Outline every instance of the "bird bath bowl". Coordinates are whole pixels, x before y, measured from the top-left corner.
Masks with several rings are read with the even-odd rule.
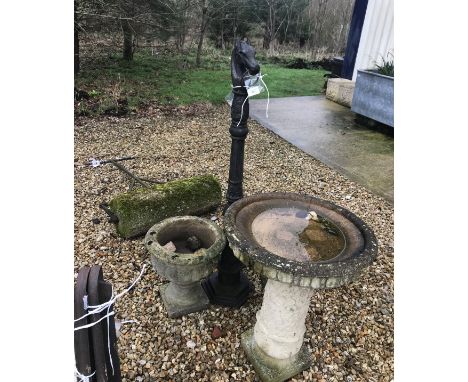
[[[180,216],[166,219],[151,227],[145,237],[145,244],[151,256],[151,262],[157,273],[171,282],[160,287],[161,296],[169,317],[177,317],[205,309],[209,306],[209,301],[199,281],[212,273],[226,242],[222,229],[208,220],[192,216]],[[190,240],[196,237],[199,249],[190,248]],[[164,247],[171,241],[175,247],[175,251]]]
[[[314,289],[321,289],[339,287],[356,279],[363,269],[371,264],[377,255],[377,242],[373,233],[367,225],[351,212],[334,204],[309,196],[290,193],[267,193],[247,197],[232,204],[226,212],[224,222],[227,239],[236,257],[259,274],[268,278],[261,309],[257,314],[256,326],[242,334],[241,342],[248,358],[263,381],[274,382],[283,381],[310,367],[310,354],[303,342],[307,312]]]

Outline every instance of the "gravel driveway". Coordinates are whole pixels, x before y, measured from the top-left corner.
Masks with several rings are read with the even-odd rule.
[[[118,342],[123,381],[256,381],[255,372],[245,357],[240,346],[240,334],[254,324],[256,311],[261,307],[262,293],[260,279],[249,270],[248,274],[257,290],[244,306],[237,310],[214,306],[209,310],[177,319],[168,319],[159,295],[159,287],[165,282],[152,269],[142,239],[121,240],[98,205],[127,190],[129,183],[123,174],[109,163],[93,169],[85,164],[91,157],[102,159],[125,156],[138,156],[136,160],[123,162],[129,169],[140,176],[164,181],[201,174],[214,174],[221,182],[225,193],[229,166],[230,139],[228,130],[230,122],[228,106],[203,106],[149,109],[142,115],[125,118],[77,118],[75,125],[75,278],[81,266],[99,264],[103,266],[104,278],[112,283],[115,291],[120,292],[136,278],[143,264],[148,264],[147,270],[133,291],[117,302],[115,310],[118,319],[136,319],[139,323],[123,324]],[[299,192],[332,201],[354,212],[373,228],[379,242],[378,260],[353,284],[333,290],[317,291],[310,304],[305,340],[312,353],[312,367],[290,381],[389,381],[393,379],[393,208],[389,203],[311,157],[253,121],[249,123],[250,132],[246,142],[244,188],[245,195],[274,191]],[[212,333],[215,326],[221,327],[222,337],[212,339]],[[222,223],[220,208],[216,213]]]

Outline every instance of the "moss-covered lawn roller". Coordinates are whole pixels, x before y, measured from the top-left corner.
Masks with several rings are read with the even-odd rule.
[[[169,217],[183,215],[199,215],[216,208],[221,202],[221,187],[217,179],[209,174],[155,185],[148,188],[140,188],[120,195],[111,200],[109,207],[112,212],[118,218],[117,229],[118,234],[125,238],[130,238],[145,234],[149,228],[160,221]]]

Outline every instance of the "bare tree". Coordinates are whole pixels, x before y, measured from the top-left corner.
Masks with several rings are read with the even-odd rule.
[[[76,74],[79,72],[80,68],[80,64],[79,45],[79,26],[78,22],[77,5],[77,0],[75,0],[74,3],[74,73]]]
[[[320,39],[323,28],[324,23],[326,19],[325,15],[326,13],[328,2],[330,0],[317,0],[315,3],[317,7],[313,10],[314,18],[313,25],[313,29],[309,38],[309,46],[315,56],[319,44],[318,43]],[[311,8],[314,2],[311,2]]]
[[[87,28],[91,33],[104,29],[108,33],[116,35],[121,31],[121,38],[114,38],[122,42],[122,54],[125,59],[131,61],[142,37],[152,44],[155,40],[173,44],[178,52],[185,52],[186,48],[196,44],[196,65],[200,67],[203,57],[203,48],[208,37],[215,42],[216,47],[224,50],[236,38],[262,39],[264,48],[272,55],[277,47],[287,45],[289,49],[305,50],[316,57],[322,52],[336,54],[344,49],[351,15],[353,0],[116,0],[75,0],[75,20],[82,19],[75,24],[75,73],[80,69],[80,36]]]
[[[128,61],[129,61],[133,60],[134,46],[134,36],[133,29],[130,23],[130,19],[122,19],[121,22],[121,26],[123,33],[123,58]]]
[[[201,56],[204,38],[209,18],[207,12],[208,14],[208,0],[201,0],[201,9],[202,13],[201,17],[200,28],[198,44],[196,60],[196,64],[199,68],[201,64]]]

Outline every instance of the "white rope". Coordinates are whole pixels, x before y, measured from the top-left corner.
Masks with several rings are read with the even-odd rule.
[[[267,74],[261,75],[263,74],[259,74],[258,78],[261,82],[267,91],[267,99],[266,116],[268,119],[269,101],[270,97],[268,88],[265,83],[263,79],[263,77],[267,75]],[[243,111],[245,103],[245,102],[252,96],[248,95],[243,102],[241,108],[241,115],[239,120],[236,126],[237,127],[239,126],[243,116]],[[233,86],[231,85],[232,88],[244,88],[249,89],[249,86],[243,85]]]
[[[269,92],[268,88],[266,84],[263,80],[263,76],[266,76],[267,74],[263,75],[260,75],[260,79],[267,91],[267,101],[266,114],[266,118],[268,118],[269,102],[270,99]]]
[[[73,321],[76,322],[81,320],[89,315],[99,313],[107,309],[107,314],[96,321],[92,323],[74,328],[74,331],[91,327],[95,325],[101,321],[107,318],[107,328],[108,348],[110,364],[112,369],[112,375],[114,375],[114,370],[111,352],[110,339],[110,324],[109,320],[110,316],[114,315],[116,313],[114,311],[110,312],[111,307],[116,301],[120,297],[129,292],[142,276],[146,268],[146,264],[144,264],[142,270],[137,278],[133,282],[129,287],[120,293],[114,296],[113,286],[112,288],[111,297],[109,301],[98,305],[88,305],[88,297],[86,294],[83,298],[84,310],[93,309],[81,317]],[[137,322],[133,320],[128,320],[122,323]],[[83,382],[88,382],[90,379],[82,379]],[[83,377],[90,378],[85,376]]]
[[[85,309],[93,309],[79,318],[74,320],[75,323],[90,315],[99,313],[105,310],[123,295],[132,289],[133,287],[139,280],[142,276],[146,268],[146,264],[144,264],[141,272],[135,280],[127,289],[115,296],[114,296],[112,288],[112,294],[110,300],[106,302],[99,305],[87,305],[87,296],[83,297]],[[76,330],[80,328],[79,327],[74,329]],[[86,297],[86,303],[84,302]]]
[[[77,382],[89,382],[90,378],[97,372],[95,370],[92,374],[88,375],[87,376],[82,374],[77,370],[76,365],[75,364],[75,377],[79,378],[79,381]]]
[[[119,324],[123,325],[129,323],[139,323],[139,321],[137,320],[124,320],[119,322],[121,323]]]
[[[236,127],[238,127],[242,119],[243,115],[243,109],[246,101],[248,100],[249,96],[247,96],[243,102],[241,108],[241,114],[240,118]]]
[[[115,314],[112,310],[112,312],[109,313],[109,312],[104,316],[102,317],[98,320],[89,324],[81,326],[74,328],[74,332],[75,331],[88,328],[93,326],[95,325],[104,319],[109,318],[107,317],[111,316]]]
[[[109,318],[110,316],[109,311],[111,307],[111,305],[110,304],[107,310],[107,325],[108,331],[107,329],[108,345],[108,350],[110,363],[112,370],[112,375],[114,375],[114,370],[112,358],[111,352],[110,339],[110,332],[109,325],[110,327]]]

